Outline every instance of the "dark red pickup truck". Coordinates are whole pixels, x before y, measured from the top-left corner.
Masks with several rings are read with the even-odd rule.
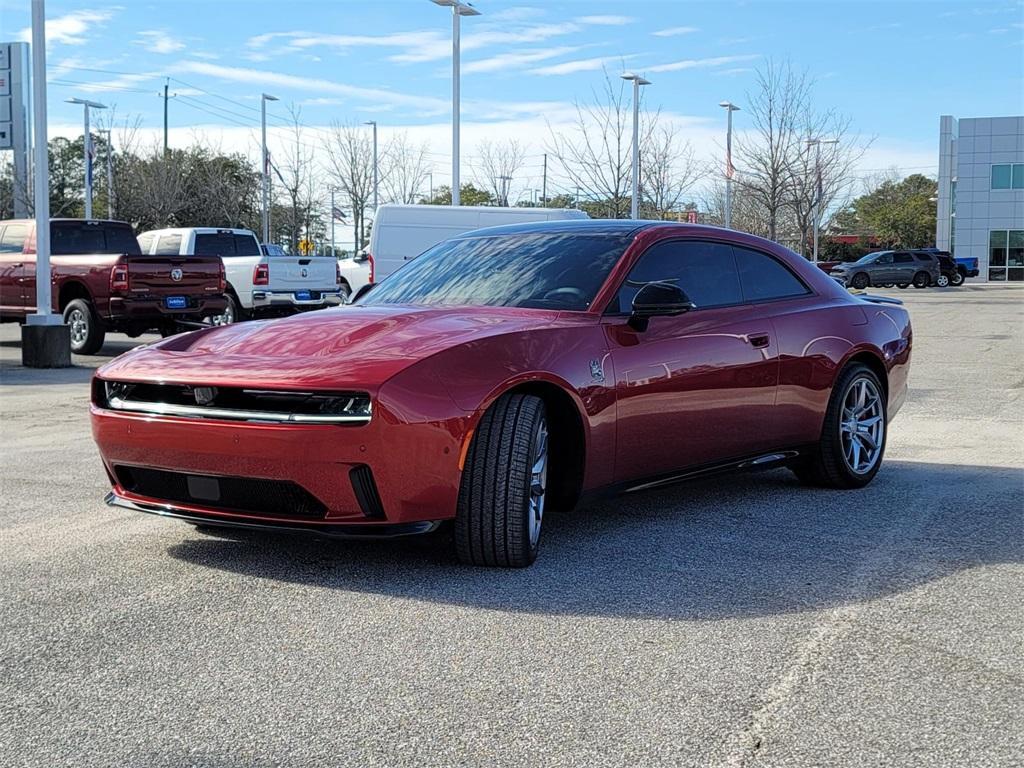
[[[71,351],[80,354],[93,354],[101,348],[107,331],[122,332],[134,337],[154,328],[165,335],[177,332],[180,323],[197,323],[207,316],[221,314],[226,306],[224,265],[218,256],[143,256],[130,224],[103,220],[53,219],[51,225],[52,310],[59,311],[71,328]],[[0,321],[20,321],[36,310],[36,241],[34,220],[0,220]]]

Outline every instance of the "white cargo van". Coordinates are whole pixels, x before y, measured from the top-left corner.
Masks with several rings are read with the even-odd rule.
[[[379,281],[431,247],[445,240],[479,228],[540,221],[590,218],[584,211],[574,209],[552,208],[522,208],[470,206],[405,205],[388,204],[377,207],[368,250],[373,262],[373,281]]]

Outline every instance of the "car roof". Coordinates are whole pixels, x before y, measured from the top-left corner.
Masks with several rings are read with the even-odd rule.
[[[224,232],[229,232],[233,234],[246,234],[255,235],[254,231],[242,228],[220,227],[174,227],[149,230],[139,233],[140,235],[145,234],[182,234],[190,232],[194,232],[198,234],[214,234]]]
[[[608,219],[567,219],[518,223],[482,228],[460,235],[456,239],[512,234],[551,233],[576,233],[590,235],[631,235],[643,230],[655,228],[691,233],[703,231],[733,232],[719,227],[652,220]]]

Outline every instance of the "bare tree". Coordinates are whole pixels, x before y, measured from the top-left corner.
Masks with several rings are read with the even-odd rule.
[[[365,210],[371,200],[373,183],[373,161],[372,138],[359,125],[334,123],[330,136],[325,143],[328,165],[329,181],[344,195],[351,210],[355,251],[365,244]]]
[[[291,104],[289,108],[290,126],[288,140],[283,143],[282,151],[278,153],[279,162],[275,164],[274,172],[283,186],[283,193],[290,205],[281,211],[285,214],[283,222],[279,219],[273,223],[288,240],[293,253],[298,252],[300,238],[311,236],[318,217],[318,175],[312,146],[306,143],[304,128],[300,121],[302,110]]]
[[[732,198],[731,227],[736,230],[758,234],[762,234],[767,231],[768,225],[766,211],[759,201],[751,191],[741,186],[734,185]],[[724,178],[717,178],[707,186],[701,196],[700,209],[705,212],[702,223],[724,226],[726,188]]]
[[[646,141],[641,145],[641,207],[644,217],[661,219],[668,213],[679,210],[683,197],[703,173],[702,168],[695,162],[691,145],[683,139],[674,125],[664,124],[649,131]]]
[[[578,186],[583,194],[590,199],[607,205],[610,215],[616,218],[628,213],[631,180],[632,109],[630,91],[623,80],[617,85],[606,70],[603,89],[594,93],[594,102],[590,104],[575,103],[576,117],[573,125],[567,134],[556,133],[549,124],[548,154],[557,162],[565,179],[564,188]],[[657,116],[646,120],[640,146],[646,146],[647,138],[657,125]]]
[[[738,133],[734,138],[734,156],[737,167],[736,185],[745,188],[765,210],[766,228],[762,234],[772,240],[778,240],[781,220],[789,203],[793,177],[793,161],[801,151],[802,136],[800,129],[807,113],[812,83],[806,73],[796,72],[788,62],[781,64],[770,61],[757,71],[756,90],[747,93],[747,113],[752,130]]]
[[[495,142],[485,138],[478,146],[480,158],[474,169],[474,175],[477,186],[491,193],[499,206],[508,206],[510,185],[515,175],[523,166],[525,159],[525,152],[521,143],[513,139],[502,142]]]
[[[382,156],[379,182],[381,197],[384,202],[413,203],[420,192],[430,168],[428,153],[429,146],[425,141],[417,144],[410,141],[407,133],[401,132],[394,135],[385,147]]]

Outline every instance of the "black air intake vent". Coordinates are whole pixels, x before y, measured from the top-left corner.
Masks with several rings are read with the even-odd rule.
[[[360,465],[353,468],[350,472],[350,478],[356,498],[364,515],[369,518],[384,519],[385,515],[379,493],[371,469],[365,465]]]

